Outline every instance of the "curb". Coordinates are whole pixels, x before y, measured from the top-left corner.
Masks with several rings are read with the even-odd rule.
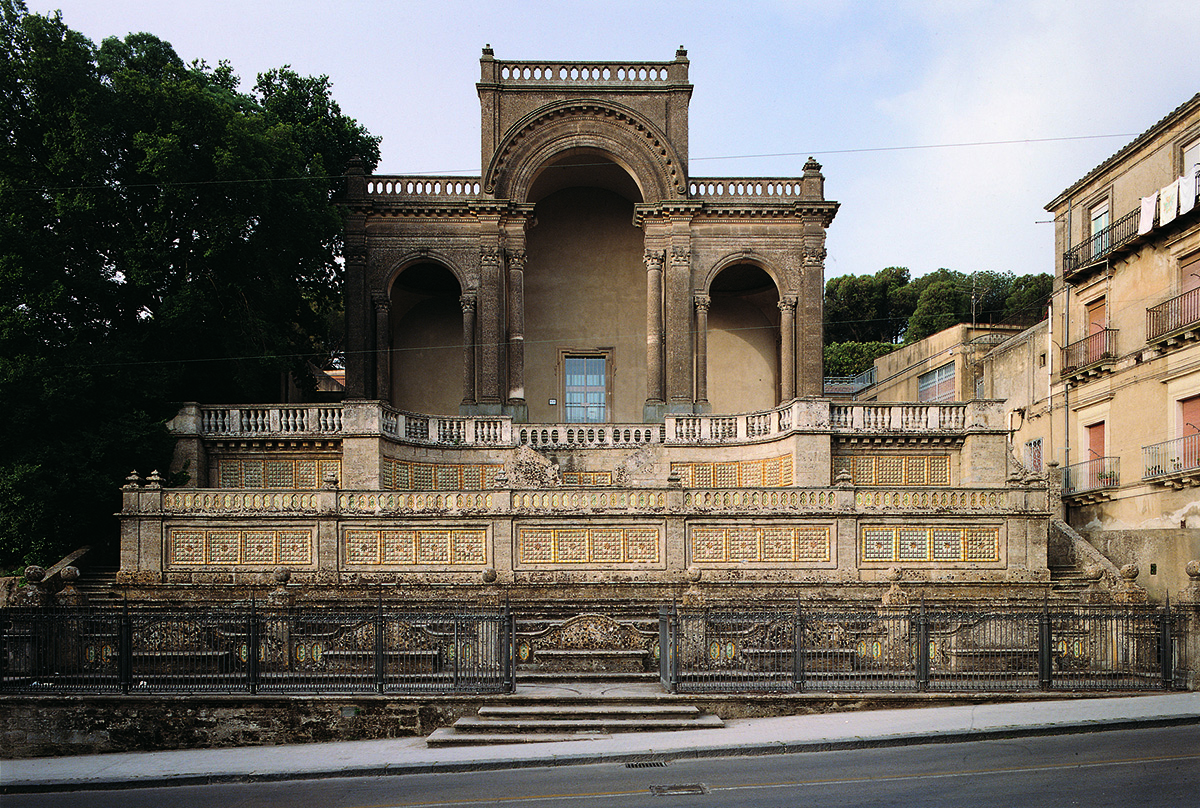
[[[722,746],[689,747],[640,752],[587,753],[478,761],[430,762],[295,772],[184,775],[176,777],[136,778],[0,784],[0,794],[66,793],[70,792],[277,782],[358,777],[376,777],[439,773],[476,772],[545,767],[674,760],[804,753],[958,743],[1030,737],[1040,737],[1200,724],[1200,713],[1140,719],[1096,720],[1070,723],[1001,727],[977,730],[956,730],[899,735],[788,742],[784,741]]]

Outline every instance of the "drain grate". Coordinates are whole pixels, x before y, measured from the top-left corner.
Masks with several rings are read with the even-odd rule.
[[[635,762],[629,762],[625,763],[625,768],[649,768],[666,767],[666,761],[637,761]]]
[[[650,786],[651,792],[656,796],[690,795],[699,794],[701,795],[708,794],[707,788],[702,784],[697,783],[695,784],[687,784],[665,785]]]

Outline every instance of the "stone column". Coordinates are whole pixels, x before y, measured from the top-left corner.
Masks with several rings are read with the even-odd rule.
[[[502,284],[501,279],[501,251],[499,246],[481,246],[480,267],[480,287],[477,305],[479,322],[479,390],[478,401],[480,414],[499,415],[501,410],[501,374],[500,361]]]
[[[645,412],[649,421],[652,414],[661,412],[664,400],[663,379],[663,333],[662,290],[663,252],[658,250],[645,250],[644,257],[647,273],[647,315],[646,324],[647,346],[647,392],[645,406]]]
[[[692,374],[694,361],[691,344],[692,313],[691,308],[691,250],[687,245],[672,246],[664,289],[664,301],[665,305],[664,324],[665,328],[664,343],[667,408],[668,412],[692,413],[694,392]]]
[[[792,400],[796,396],[795,373],[795,319],[796,299],[792,296],[785,296],[777,303],[781,313],[780,330],[780,387],[781,403]]]
[[[707,404],[707,322],[710,303],[710,297],[706,295],[696,295],[694,301],[696,312],[696,402],[701,405]]]
[[[391,401],[391,354],[390,301],[385,293],[376,293],[372,295],[374,307],[375,327],[375,344],[376,398],[386,402]]]
[[[524,381],[524,269],[527,257],[525,249],[515,249],[508,252],[508,336],[509,340],[508,359],[508,389],[507,404],[514,409],[523,409],[526,404]]]
[[[463,348],[462,364],[463,368],[463,399],[460,408],[467,414],[472,411],[476,403],[475,382],[476,371],[475,364],[475,327],[476,295],[471,293],[460,296],[460,303],[462,308]]]

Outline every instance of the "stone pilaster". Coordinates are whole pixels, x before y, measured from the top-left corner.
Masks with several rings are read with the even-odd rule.
[[[692,372],[694,362],[691,347],[692,304],[691,285],[691,251],[688,246],[676,245],[671,248],[665,283],[664,343],[667,411],[692,413],[693,393]]]
[[[386,402],[391,400],[391,346],[390,301],[386,293],[378,292],[372,295],[374,311],[376,397]]]
[[[493,245],[483,245],[480,254],[480,292],[477,301],[477,312],[479,335],[478,401],[480,414],[501,414],[501,371],[500,362],[502,285],[501,274],[501,248]]]

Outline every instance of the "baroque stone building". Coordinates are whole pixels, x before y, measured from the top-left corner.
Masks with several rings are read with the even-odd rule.
[[[133,598],[238,598],[255,586],[316,600],[365,597],[427,602],[524,603],[571,613],[617,604],[648,616],[665,603],[794,603],[796,596],[901,601],[908,597],[1041,598],[1047,591],[1048,484],[1008,462],[1006,422],[998,402],[837,403],[822,399],[821,313],[825,233],[839,205],[825,199],[820,166],[810,159],[799,178],[699,178],[688,173],[688,62],[684,50],[668,63],[505,62],[486,49],[481,60],[481,173],[479,177],[369,176],[351,167],[347,195],[347,395],[339,405],[186,406],[171,425],[179,439],[175,468],[190,474],[186,486],[164,490],[157,479],[131,478],[124,492],[121,583]]]

